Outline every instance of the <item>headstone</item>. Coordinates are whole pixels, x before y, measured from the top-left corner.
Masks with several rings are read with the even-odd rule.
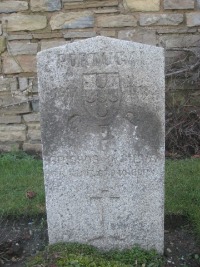
[[[50,243],[63,242],[72,242],[87,243],[106,250],[114,248],[131,248],[135,243],[146,249],[154,248],[159,252],[163,252],[163,236],[164,172],[164,54],[161,48],[125,41],[103,37],[96,37],[43,51],[38,54],[38,68],[44,169],[49,239]]]

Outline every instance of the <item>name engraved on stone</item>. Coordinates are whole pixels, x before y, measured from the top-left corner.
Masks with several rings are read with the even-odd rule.
[[[109,207],[111,201],[116,201],[120,199],[120,197],[118,196],[113,195],[109,193],[109,190],[103,189],[105,190],[101,190],[101,194],[99,195],[94,196],[90,196],[90,200],[93,201],[93,200],[98,202],[97,203],[99,210],[100,220],[101,230],[101,234],[98,236],[96,236],[88,240],[89,242],[101,239],[106,239],[104,240],[112,239],[119,240],[123,240],[125,239],[117,235],[111,235],[106,232],[107,230],[106,219],[106,208]]]

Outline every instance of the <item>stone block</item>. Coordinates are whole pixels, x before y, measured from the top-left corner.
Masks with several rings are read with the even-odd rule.
[[[4,73],[7,74],[21,73],[32,72],[36,72],[36,57],[32,55],[21,55],[17,56],[15,58],[10,56],[5,56],[3,59],[3,65]]]
[[[155,30],[150,30],[134,29],[132,30],[122,30],[118,32],[118,37],[119,39],[132,41],[140,43],[152,45],[156,45],[157,43],[156,34]]]
[[[180,24],[183,22],[184,18],[183,14],[140,14],[140,25],[143,26],[162,26],[171,25],[175,26]]]
[[[15,143],[8,142],[10,143],[6,144],[0,144],[0,152],[5,152],[18,151],[19,149],[19,144]]]
[[[0,125],[0,138],[1,142],[5,142],[24,141],[26,140],[26,126],[24,125]]]
[[[18,79],[19,87],[20,91],[24,91],[28,89],[29,86],[28,79],[27,77],[19,77]]]
[[[187,26],[189,27],[200,26],[200,12],[191,12],[186,14]]]
[[[21,116],[0,116],[0,124],[14,124],[12,123],[16,124],[21,123]]]
[[[31,11],[32,10],[34,12],[52,11],[60,10],[61,8],[61,0],[52,0],[54,1],[50,0],[30,0]]]
[[[1,1],[0,4],[0,13],[11,13],[15,12],[28,10],[28,3],[25,1]]]
[[[137,25],[137,18],[132,15],[110,15],[108,16],[103,16],[97,17],[97,27],[104,27],[108,28],[117,27],[136,27]]]
[[[114,6],[118,6],[118,0],[114,0],[104,1],[100,0],[102,1],[92,1],[76,2],[70,2],[64,3],[64,9],[78,9],[82,8],[82,9],[102,7]]]
[[[29,103],[20,103],[22,104],[10,105],[8,107],[4,107],[4,109],[0,104],[0,115],[7,115],[20,114],[24,114],[30,112],[31,112],[30,106]]]
[[[29,138],[33,141],[40,141],[41,139],[41,131],[37,130],[28,130],[28,138]]]
[[[63,39],[59,40],[55,40],[47,41],[41,41],[41,50],[43,50],[59,46],[65,45],[67,42]]]
[[[37,54],[38,50],[38,44],[36,43],[32,43],[24,41],[10,41],[9,43],[8,41],[8,45],[7,49],[9,53],[10,54],[14,56],[18,55],[31,54]]]
[[[134,11],[145,11],[143,12],[150,11],[159,11],[160,9],[160,0],[150,0],[152,1],[144,0],[123,0],[123,2],[125,9],[131,10]]]
[[[40,110],[39,105],[39,101],[38,100],[34,100],[30,102],[32,103],[31,104],[33,112],[39,112]]]
[[[33,38],[32,35],[33,34],[29,34],[25,33],[23,34],[19,33],[21,34],[10,34],[7,36],[7,40],[9,41],[18,40],[31,40]]]
[[[25,122],[39,122],[40,120],[40,114],[38,113],[33,113],[29,114],[23,116]]]
[[[101,8],[103,9],[98,9],[94,10],[94,13],[97,14],[102,14],[115,13],[119,13],[120,12],[118,8]]]
[[[46,28],[47,24],[47,20],[46,16],[40,15],[33,15],[15,14],[10,14],[12,15],[3,16],[1,19],[2,23],[7,26],[6,27],[7,31],[31,31],[38,30]]]
[[[159,36],[159,42],[160,46],[162,46],[168,48],[185,47],[185,48],[190,47],[199,47],[200,43],[200,36],[196,34],[197,35],[189,34],[191,35],[185,34],[181,34],[177,35],[173,34],[169,34],[165,35]]]
[[[24,143],[23,146],[23,150],[27,152],[32,152],[41,153],[42,151],[42,145],[37,143]]]
[[[5,37],[0,37],[0,54],[2,54],[6,49],[6,41]]]
[[[164,9],[167,9],[165,10],[170,9],[194,9],[194,0],[164,0]]]
[[[116,31],[114,30],[104,30],[100,31],[100,33],[101,36],[110,37],[116,37]]]
[[[9,91],[13,91],[17,90],[17,79],[15,78],[5,78],[2,76],[0,76],[0,92]]]
[[[96,36],[96,32],[94,31],[71,31],[71,32],[69,31],[65,33],[64,34],[64,38],[68,39],[79,38],[89,38],[94,37]]]
[[[94,26],[94,17],[92,12],[88,11],[84,11],[82,12],[73,12],[63,13],[61,12],[52,16],[50,20],[50,25],[52,29],[53,30],[60,29],[64,29],[85,28],[89,28]]]
[[[105,250],[130,248],[136,244],[146,249],[155,248],[158,252],[163,253],[164,239],[164,137],[165,106],[164,73],[164,49],[152,46],[98,36],[44,51],[38,53],[38,70],[42,133],[43,156],[48,224],[49,243],[66,242],[76,242],[89,244]]]
[[[33,33],[32,35],[34,39],[41,39],[39,40],[43,39],[47,39],[58,38],[62,38],[63,36],[63,34],[59,32],[55,33],[57,32],[51,32],[47,33],[49,32],[46,32],[42,33]]]

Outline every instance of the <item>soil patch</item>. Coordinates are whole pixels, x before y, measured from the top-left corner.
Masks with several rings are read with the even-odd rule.
[[[27,258],[34,255],[39,251],[43,250],[48,243],[47,231],[46,218],[42,217],[36,218],[20,218],[16,220],[12,218],[0,220],[0,266],[23,267]],[[186,217],[171,215],[165,217],[165,255],[166,263],[163,267],[178,267],[183,266],[200,267],[200,246],[196,239],[191,225]]]

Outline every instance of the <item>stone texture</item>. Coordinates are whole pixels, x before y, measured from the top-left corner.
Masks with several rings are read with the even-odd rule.
[[[6,78],[2,76],[0,76],[0,92],[7,91],[13,91],[17,90],[17,82],[16,78]]]
[[[38,130],[28,130],[28,138],[29,138],[33,141],[40,141],[41,139],[41,132]]]
[[[86,11],[82,11],[84,12],[74,12],[62,13],[56,14],[51,17],[50,24],[52,30],[58,29],[83,28],[89,28],[94,26],[94,17],[92,12]]]
[[[137,25],[137,19],[132,15],[110,15],[108,16],[102,16],[97,18],[97,26],[100,27],[104,27],[108,28],[111,27],[125,27],[129,26],[132,27],[136,27]]]
[[[163,221],[164,189],[164,94],[164,50],[161,48],[103,37],[96,37],[43,51],[38,54],[38,69],[42,132],[43,156],[48,224],[48,230],[50,243],[61,242],[74,242],[87,243],[105,249],[118,248],[122,249],[137,244],[146,249],[156,248],[162,254],[164,230]]]
[[[159,43],[160,45],[165,47],[168,48],[185,47],[185,48],[190,47],[199,47],[200,45],[200,36],[196,34],[197,35],[179,34],[180,35],[172,34],[168,34],[159,37]]]
[[[143,26],[150,26],[154,25],[158,26],[173,25],[178,25],[182,23],[184,19],[183,14],[140,14],[140,25]]]
[[[0,104],[0,115],[7,115],[22,114],[26,113],[31,112],[31,111],[29,103],[20,103],[22,104],[11,105],[7,107],[5,107],[3,108]],[[1,98],[0,101],[1,103]]]
[[[64,39],[61,39],[59,40],[43,41],[41,43],[41,50],[43,50],[59,46],[64,45],[67,43]]]
[[[6,42],[5,37],[0,37],[0,54],[1,54],[5,51],[6,47]]]
[[[94,10],[94,13],[97,14],[102,14],[115,13],[119,13],[119,9],[117,8],[101,8],[103,9],[98,9]]]
[[[8,43],[8,50],[9,54],[13,55],[14,56],[18,55],[31,54],[37,54],[38,50],[38,44],[36,43],[32,43],[24,41],[12,41]]]
[[[146,30],[139,29],[141,30],[135,29],[132,30],[122,30],[118,32],[118,38],[123,40],[127,40],[141,43],[146,44],[153,45],[157,45],[156,34],[155,30]]]
[[[24,125],[4,125],[0,125],[0,138],[1,142],[14,141],[25,141],[26,139],[26,126]]]
[[[9,41],[16,40],[31,40],[32,38],[32,34],[26,34],[28,33],[20,34],[22,33],[18,34],[11,34],[10,36],[10,33],[7,37],[8,42]]]
[[[9,144],[0,144],[0,151],[8,152],[15,151],[19,150],[19,144],[15,143],[13,143],[13,144],[9,142]]]
[[[33,38],[36,39],[48,39],[57,38],[61,38],[63,37],[62,33],[58,32],[60,33],[52,32],[47,33],[49,32],[45,32],[43,33],[33,33]]]
[[[33,152],[40,153],[42,152],[42,145],[37,143],[24,143],[23,146],[23,150],[27,152],[31,152],[29,151]]]
[[[9,74],[19,73],[30,72],[36,72],[36,57],[31,55],[19,55],[21,56],[17,56],[14,58],[10,56],[8,56],[4,57],[3,61],[3,65],[4,73]]]
[[[100,33],[101,36],[110,37],[116,37],[116,31],[114,30],[104,30],[100,31]]]
[[[118,0],[114,0],[104,1],[100,0],[102,1],[94,1],[78,2],[71,2],[64,4],[64,9],[78,9],[83,8],[83,9],[99,7],[117,6],[118,6]]]
[[[187,24],[188,27],[200,26],[200,12],[196,13],[194,12],[190,12],[192,13],[188,13],[186,14]]]
[[[14,124],[18,123],[21,123],[21,116],[0,116],[0,124],[11,124],[16,123]]]
[[[73,31],[65,33],[64,34],[64,38],[68,39],[75,38],[89,38],[94,37],[96,36],[96,32],[94,31]]]
[[[33,114],[28,114],[23,116],[25,122],[39,122],[40,120],[40,114],[38,113],[31,113]]]
[[[54,1],[50,0],[30,0],[30,2],[31,10],[35,12],[35,11],[39,12],[46,11],[53,11],[60,10],[61,8],[61,0],[52,0]]]
[[[164,9],[194,9],[194,0],[164,0]]]
[[[12,14],[8,16],[3,16],[1,19],[4,24],[6,24],[7,31],[26,31],[24,30],[32,31],[36,30],[43,29],[47,26],[47,20],[46,16],[38,15],[32,15],[16,14]],[[6,22],[7,20],[7,24]]]
[[[0,4],[0,13],[10,13],[15,12],[28,10],[28,3],[25,1],[1,1]]]
[[[152,1],[144,0],[123,0],[124,7],[129,10],[129,9],[135,11],[159,11],[160,9],[160,0],[150,0]]]

